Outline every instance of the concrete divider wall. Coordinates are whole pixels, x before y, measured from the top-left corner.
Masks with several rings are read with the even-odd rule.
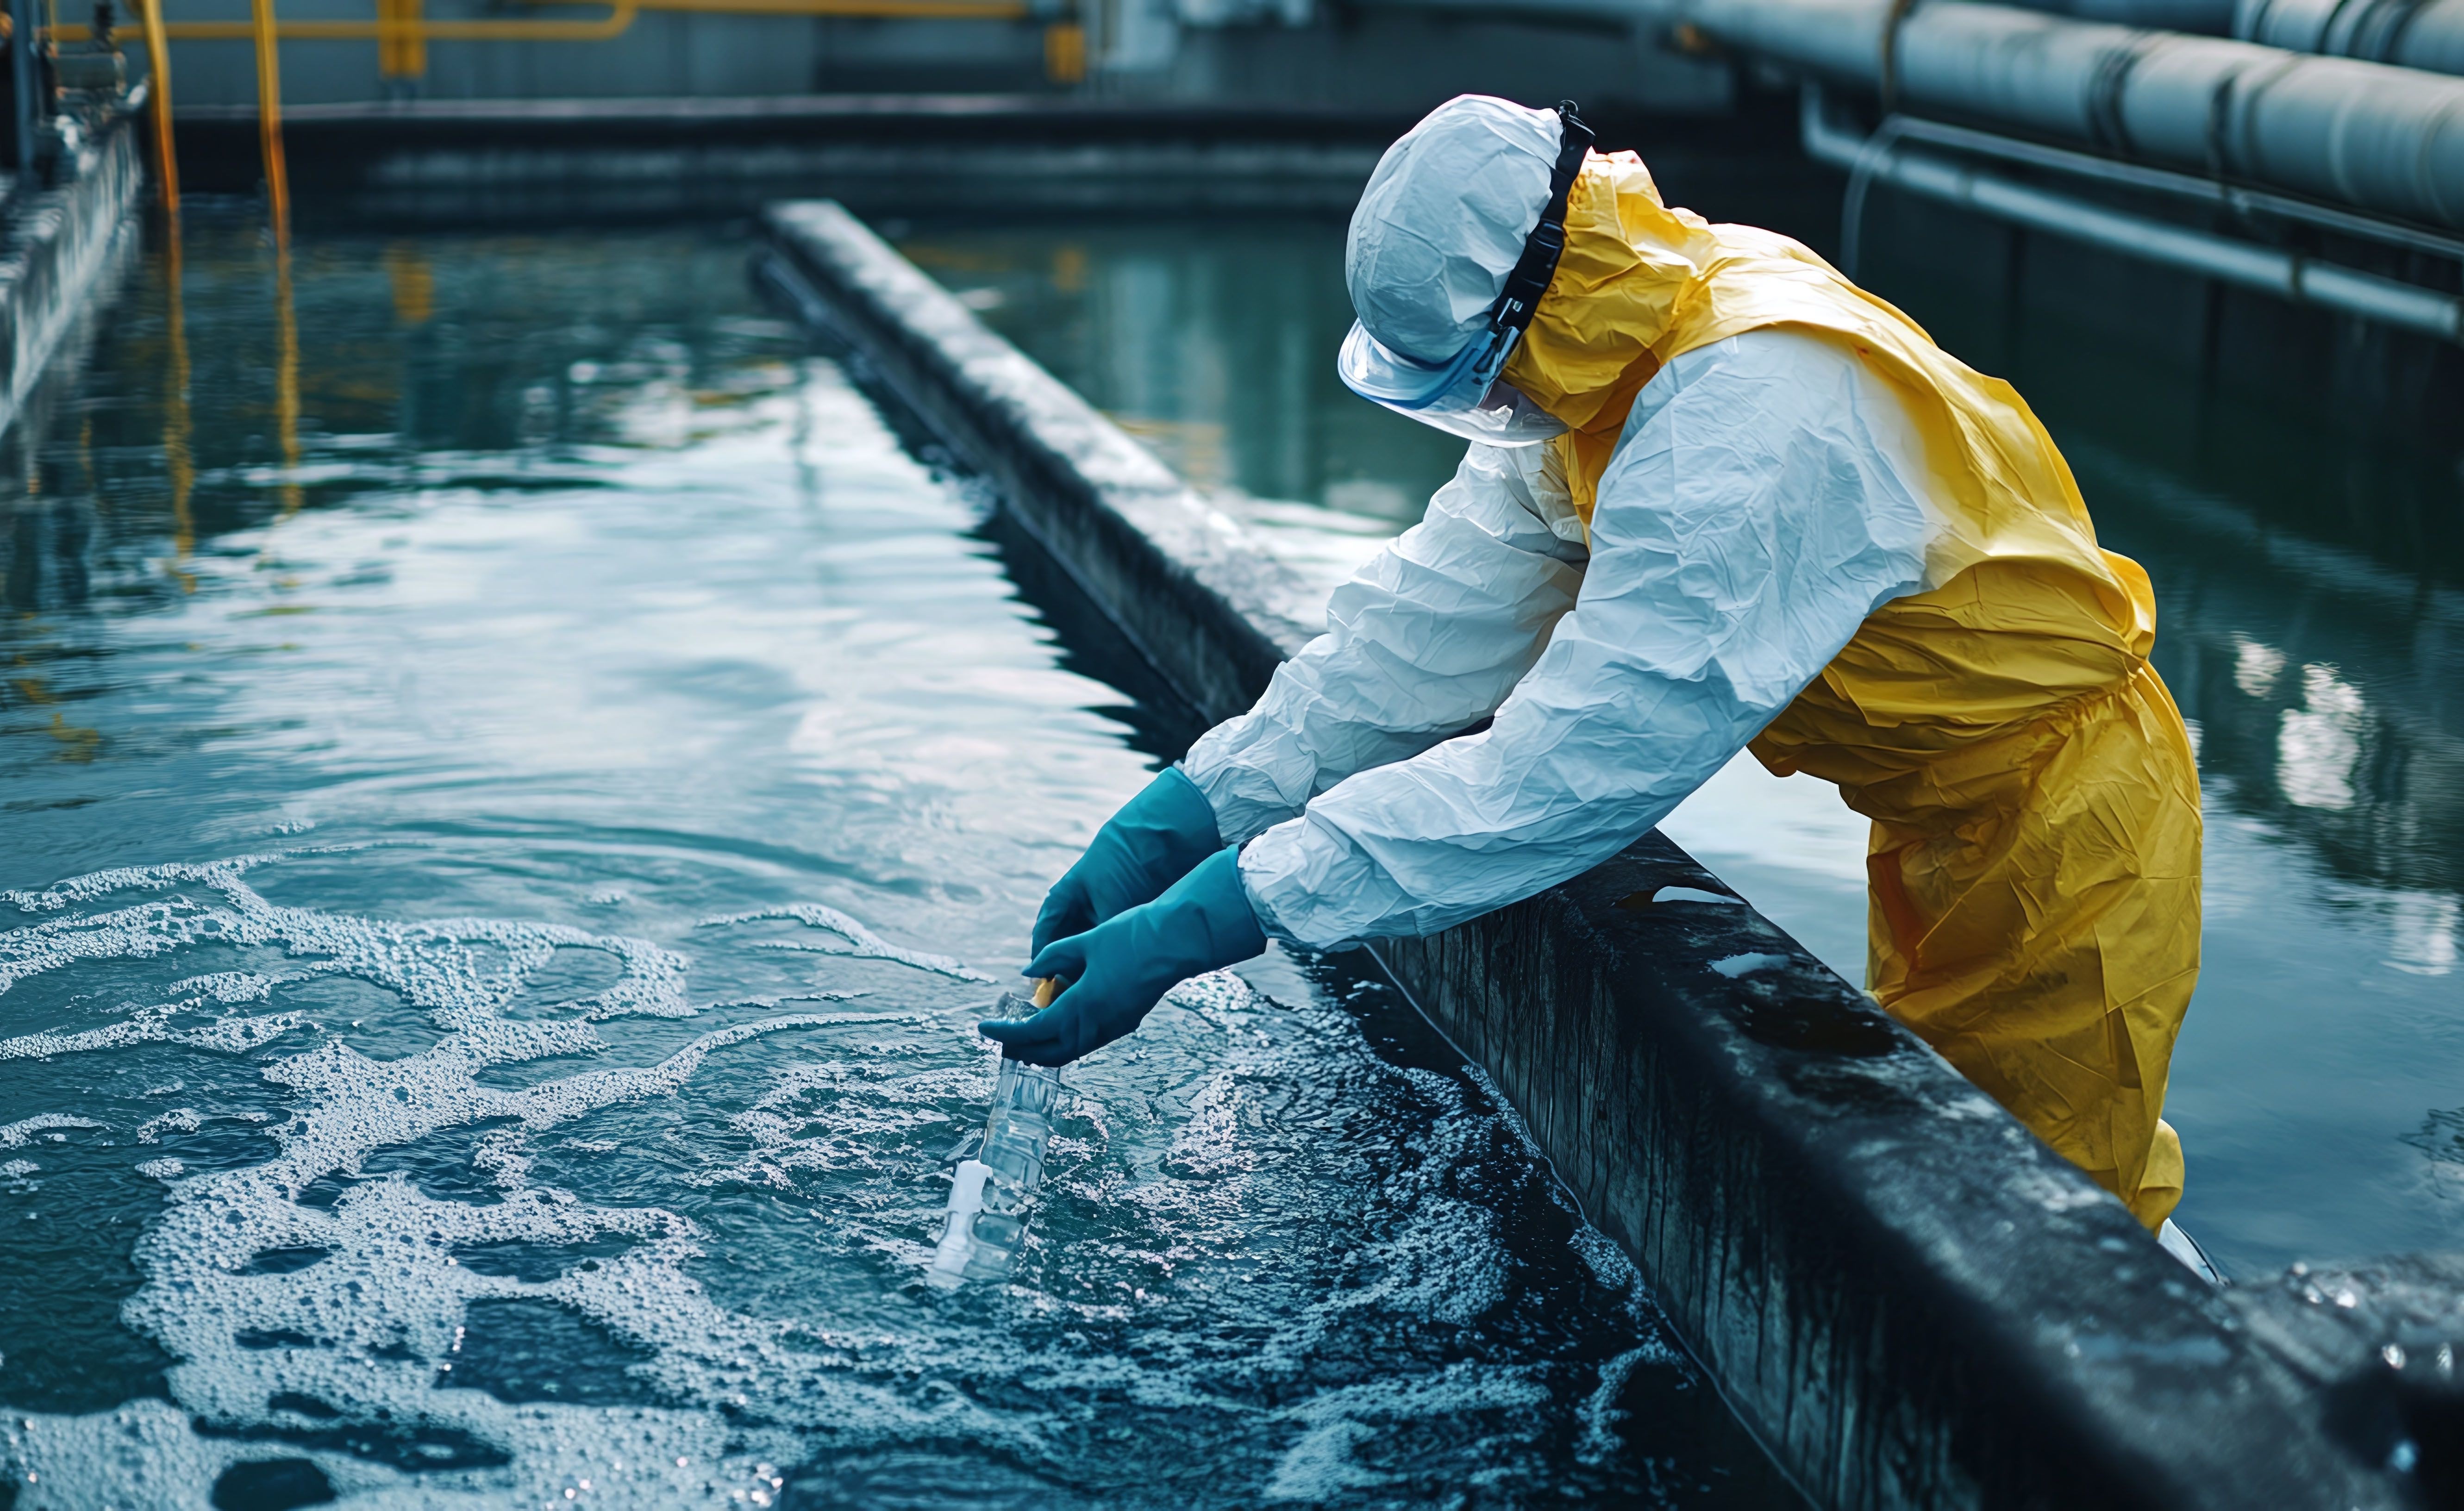
[[[78,317],[110,293],[107,276],[117,257],[134,245],[135,210],[145,182],[131,115],[113,118],[76,152],[70,181],[15,198],[0,230],[0,433],[13,425]],[[142,108],[142,96],[130,107]]]
[[[1434,938],[1381,946],[1381,956],[1419,1004],[1505,1089],[1592,1219],[1633,1256],[1714,1385],[1815,1501],[1835,1507],[2383,1507],[2417,1503],[2415,1480],[2338,1427],[2331,1400],[2355,1351],[2292,1357],[2260,1342],[2251,1304],[2207,1288],[2159,1250],[2123,1210],[1683,852],[1656,835],[1585,877]],[[834,203],[774,206],[765,218],[767,275],[809,318],[855,344],[894,391],[996,488],[1005,510],[1204,717],[1239,712],[1322,619],[1322,604],[1151,455],[980,322]]]

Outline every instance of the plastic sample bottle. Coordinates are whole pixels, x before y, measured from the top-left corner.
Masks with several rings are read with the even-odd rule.
[[[1027,1216],[1042,1183],[1053,1115],[1062,1088],[1060,1070],[1002,1058],[980,1150],[957,1165],[944,1228],[925,1278],[935,1286],[952,1289],[966,1280],[997,1279],[1006,1274],[1024,1237]],[[990,1016],[1028,1016],[1034,1005],[1006,993]]]

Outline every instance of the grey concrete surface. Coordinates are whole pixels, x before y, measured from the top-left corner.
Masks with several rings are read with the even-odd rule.
[[[1382,947],[1381,956],[1432,1019],[1502,1087],[1592,1219],[1636,1259],[1714,1385],[1815,1502],[1836,1507],[2387,1507],[2431,1503],[2454,1453],[2412,1436],[2450,1422],[2434,1391],[2387,1389],[2368,1325],[2309,1337],[2301,1299],[2211,1291],[2160,1251],[2123,1210],[1745,903],[1659,898],[1670,886],[1732,897],[1724,884],[1656,835],[1591,874],[1442,935]],[[856,347],[870,371],[991,483],[1006,511],[1161,675],[1209,719],[1242,709],[1317,622],[1320,607],[1234,524],[835,205],[804,202],[768,211],[765,277],[810,321]],[[2415,1309],[2456,1315],[2435,1261],[2422,1261]]]
[[[1012,95],[627,99],[442,100],[305,106],[285,113],[285,139],[297,213],[306,220],[361,224],[649,219],[750,211],[782,194],[824,192],[875,213],[967,215],[1088,211],[1349,210],[1384,146],[1411,123],[1408,116],[1293,106],[1262,112],[1214,106],[1135,105]],[[183,106],[177,119],[184,181],[194,190],[254,192],[262,178],[253,107]]]
[[[0,433],[11,427],[60,352],[64,338],[114,292],[119,266],[135,245],[140,196],[148,191],[133,118],[121,115],[77,146],[62,184],[11,197],[0,230]]]

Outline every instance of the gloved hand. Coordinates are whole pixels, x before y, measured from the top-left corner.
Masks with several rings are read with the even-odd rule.
[[[1211,803],[1190,779],[1176,766],[1163,772],[1108,821],[1076,864],[1051,887],[1042,906],[1031,935],[1031,951],[1039,954],[1057,940],[1082,933],[1126,909],[1153,900],[1222,845]]]
[[[1031,977],[1059,975],[1069,983],[1048,1006],[1025,1018],[984,1020],[979,1030],[1002,1044],[1005,1056],[1037,1065],[1062,1065],[1132,1032],[1167,991],[1187,978],[1249,958],[1265,950],[1265,938],[1237,873],[1238,847],[1225,847],[1203,862],[1155,901],[1133,907],[1086,931],[1041,949],[1024,973]]]

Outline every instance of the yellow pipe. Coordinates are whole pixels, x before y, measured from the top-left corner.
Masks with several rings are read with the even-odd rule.
[[[143,10],[143,28],[148,56],[150,88],[158,162],[158,186],[165,214],[176,219],[180,208],[178,172],[174,148],[170,66],[161,0],[137,0]]]
[[[410,30],[423,18],[421,0],[377,0],[379,22],[392,33],[379,40],[379,76],[385,79],[421,77],[427,73],[426,41]]]
[[[1059,22],[1045,26],[1044,33],[1046,77],[1051,82],[1073,85],[1083,83],[1087,74],[1086,34],[1084,27],[1074,22]]]
[[[272,0],[252,0],[256,66],[261,146],[270,208],[278,254],[283,258],[285,287],[287,292],[287,265],[288,204],[287,172],[280,127],[279,65]]]

